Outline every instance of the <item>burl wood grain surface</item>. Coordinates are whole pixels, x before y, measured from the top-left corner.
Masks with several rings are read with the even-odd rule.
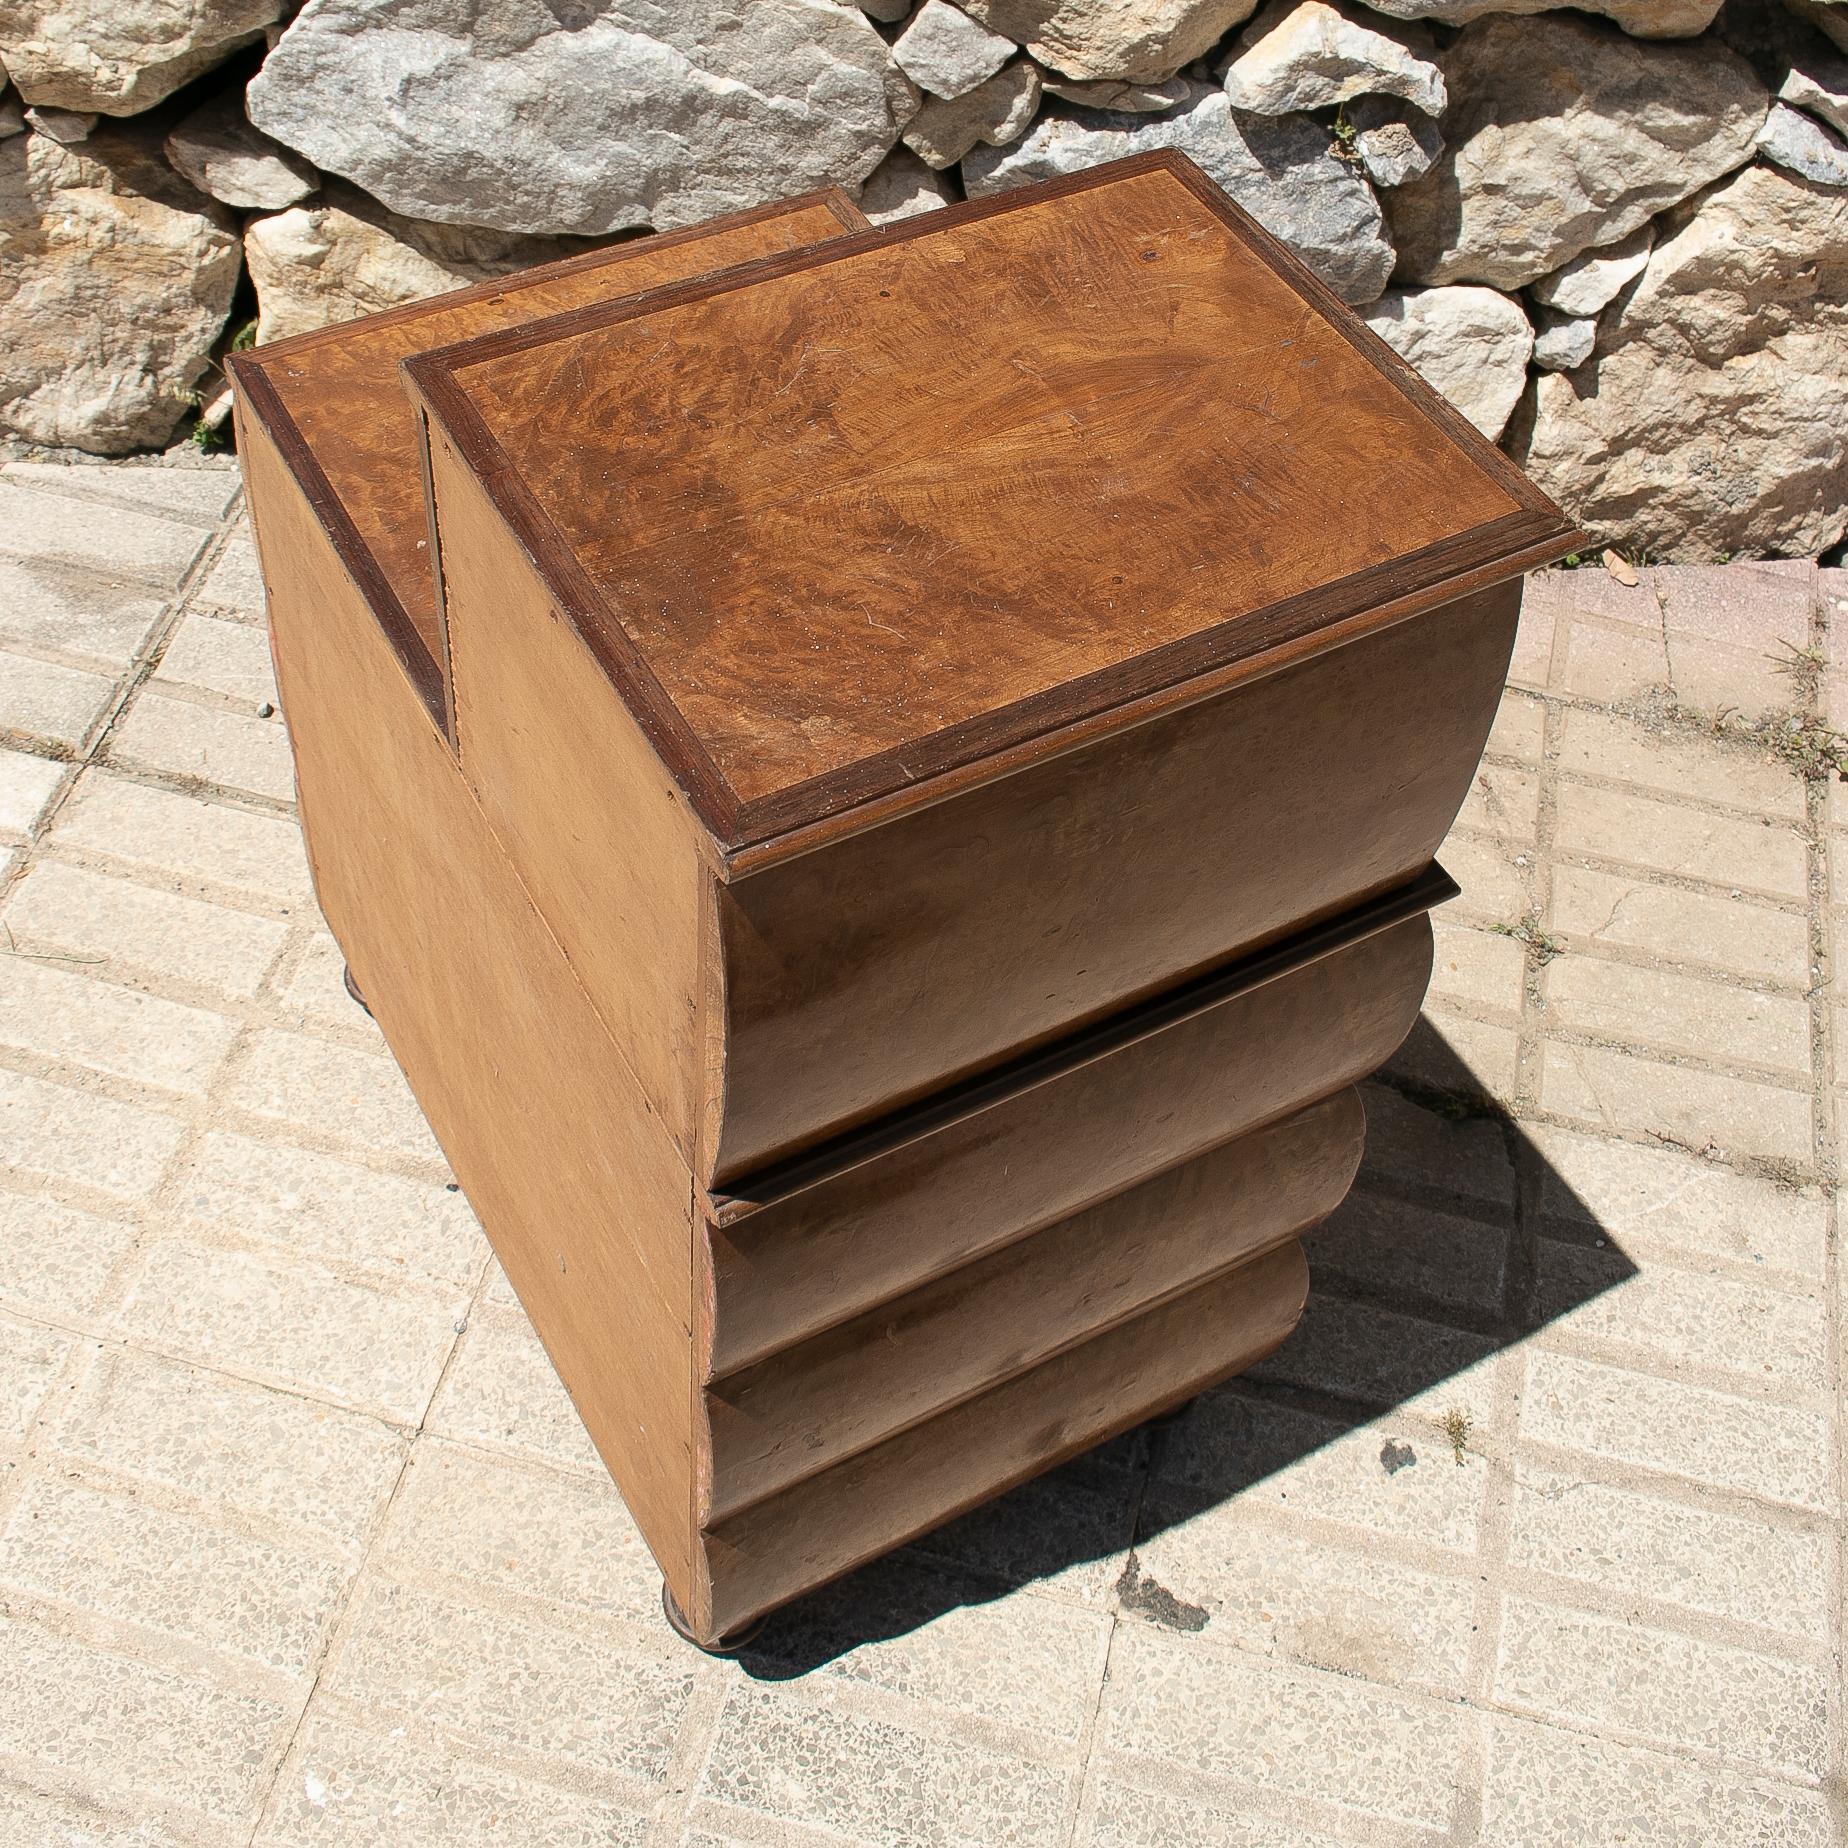
[[[738,286],[706,285],[681,301],[575,329],[576,317],[412,367],[419,380],[443,362],[506,463],[730,789],[747,804],[895,751],[1520,512],[1506,475],[1444,429],[1415,397],[1167,166],[909,234],[872,233]]]
[[[835,190],[694,228],[691,232],[624,244],[269,345],[252,357],[300,437],[307,443],[358,543],[376,564],[380,588],[398,604],[409,630],[403,645],[421,649],[439,674],[444,652],[428,547],[415,411],[399,386],[398,367],[407,356],[444,344],[696,275],[865,227],[867,221],[844,195]]]

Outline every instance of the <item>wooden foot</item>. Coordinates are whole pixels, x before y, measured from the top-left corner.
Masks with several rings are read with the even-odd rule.
[[[346,990],[352,999],[370,1016],[372,1011],[353,975],[350,965],[345,965],[343,972],[343,980]]]
[[[716,1642],[702,1641],[693,1631],[664,1579],[662,1586],[662,1606],[667,1622],[677,1635],[711,1657],[732,1657],[742,1654],[755,1641],[762,1629],[765,1621],[761,1616]]]

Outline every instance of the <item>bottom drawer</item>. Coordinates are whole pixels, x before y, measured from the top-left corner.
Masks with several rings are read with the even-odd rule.
[[[1262,1359],[1283,1341],[1300,1317],[1309,1279],[1300,1240],[1294,1238],[1135,1317],[720,1524],[702,1536],[708,1608],[694,1614],[703,1634],[726,1635],[750,1619],[853,1568]]]

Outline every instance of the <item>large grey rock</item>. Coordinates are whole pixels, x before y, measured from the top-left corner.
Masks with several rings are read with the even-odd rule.
[[[34,442],[109,454],[165,444],[185,412],[228,314],[239,274],[238,240],[231,216],[172,172],[146,131],[108,127],[69,148],[36,133],[0,141],[0,299],[5,301],[6,338],[0,341],[0,429]]]
[[[1719,13],[1724,0],[1575,0],[1578,10],[1604,16],[1633,36],[1647,38],[1688,38],[1705,30]],[[1365,0],[1370,9],[1403,20],[1424,19],[1459,27],[1490,15],[1530,15],[1558,8],[1564,0]]]
[[[1848,524],[1848,293],[1848,195],[1755,163],[1668,216],[1636,288],[1603,316],[1592,360],[1574,373],[1541,378],[1528,427],[1512,433],[1510,446],[1545,488],[1602,540],[1643,546],[1660,558],[1701,563],[1734,554],[1808,556],[1839,542]]]
[[[988,27],[1024,46],[1040,63],[1068,77],[1083,79],[1117,78],[1159,83],[1211,49],[1230,29],[1254,13],[1259,0],[964,0],[966,10]]]
[[[953,99],[930,98],[903,131],[903,143],[931,168],[940,170],[956,163],[979,144],[998,147],[1014,142],[1025,132],[1040,102],[1041,86],[1038,70],[1031,60],[1021,58],[970,92]]]
[[[261,38],[265,26],[281,17],[285,0],[0,0],[0,58],[27,102],[120,116],[148,109],[240,48]]]
[[[332,181],[316,202],[251,220],[245,230],[243,250],[258,300],[257,340],[267,342],[437,294],[588,248],[586,242],[408,220],[393,214],[353,188]]]
[[[1584,252],[1555,271],[1535,281],[1528,291],[1537,302],[1573,316],[1597,315],[1645,267],[1653,242],[1653,231],[1648,226],[1615,243]]]
[[[1658,212],[1747,161],[1769,102],[1765,89],[1744,59],[1718,45],[1645,44],[1569,13],[1489,19],[1464,31],[1443,60],[1452,105],[1444,120],[1447,153],[1424,178],[1391,193],[1390,213],[1402,280],[1430,283],[1477,281],[1512,289],[1554,270],[1580,251],[1624,237]]]
[[[1532,328],[1516,302],[1490,288],[1456,286],[1414,291],[1392,291],[1361,312],[1366,323],[1492,441],[1500,436],[1525,386],[1534,340]]]
[[[833,181],[856,187],[880,162],[915,109],[918,96],[863,13],[820,0],[674,0],[580,0],[570,7],[533,0],[309,0],[248,88],[248,110],[257,127],[410,217],[524,232],[597,234],[644,225],[672,229]]]
[[[947,0],[926,0],[892,44],[893,57],[908,78],[930,94],[947,99],[961,96],[998,72],[1017,50],[1012,41],[987,29]]]
[[[186,116],[166,137],[165,150],[171,165],[195,186],[224,203],[241,208],[275,210],[289,206],[314,193],[319,179],[305,162],[260,134],[245,118],[239,93],[222,95]]]
[[[1440,115],[1446,104],[1445,86],[1427,35],[1412,26],[1385,30],[1383,20],[1369,24],[1360,13],[1318,0],[1278,0],[1242,38],[1242,48],[1226,70],[1223,86],[1234,109],[1273,114],[1332,107],[1365,95],[1390,95],[1408,101],[1430,116]]]
[[[1848,188],[1848,148],[1839,137],[1804,113],[1780,102],[1773,105],[1757,137],[1757,149],[1766,159],[1819,185]]]
[[[956,202],[961,197],[950,180],[930,167],[907,147],[895,148],[863,186],[859,201],[862,211],[874,224],[883,224],[935,210]]]
[[[1436,124],[1423,113],[1393,99],[1365,95],[1346,107],[1345,114],[1355,133],[1354,148],[1370,178],[1377,186],[1401,186],[1427,173],[1443,151],[1445,144]]]
[[[1378,201],[1356,167],[1332,154],[1327,130],[1304,117],[1239,116],[1218,87],[1192,83],[1182,106],[1162,116],[1124,115],[1065,108],[1043,116],[1020,142],[1003,150],[978,149],[962,163],[966,190],[974,197],[1152,149],[1171,148],[1185,153],[1349,302],[1365,303],[1378,297],[1392,269],[1393,251],[1383,234]]]

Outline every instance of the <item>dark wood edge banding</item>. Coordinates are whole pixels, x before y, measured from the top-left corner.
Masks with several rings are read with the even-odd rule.
[[[357,323],[347,320],[229,356],[230,375],[300,483],[329,534],[335,550],[361,590],[416,694],[453,749],[455,744],[453,696],[446,664],[431,652],[320,465],[267,369],[351,336]],[[864,215],[839,186],[828,186],[796,197],[724,216],[671,233],[646,235],[388,309],[363,319],[369,327],[412,321],[472,302],[513,294],[537,283],[605,268],[619,269],[626,257],[675,246],[818,206],[827,208],[850,235],[870,228]],[[434,548],[435,515],[428,491],[427,445],[420,442],[418,457],[405,463],[422,469]],[[439,623],[446,637],[440,571],[435,578]]]
[[[1251,954],[1245,955],[964,1081],[944,1087],[922,1104],[911,1104],[712,1190],[708,1197],[717,1223],[723,1226],[821,1184],[1022,1093],[1060,1079],[1078,1069],[1450,901],[1461,889],[1435,860],[1422,873],[1395,889]]]
[[[1158,150],[734,267],[433,349],[402,362],[406,387],[448,435],[551,590],[557,605],[630,708],[714,839],[725,878],[756,869],[891,817],[909,792],[1018,746],[1053,742],[1062,730],[1158,694],[1182,691],[1193,679],[1304,643],[1297,656],[1422,612],[1491,582],[1553,560],[1586,541],[1556,505],[1370,330],[1298,258],[1225,195],[1189,158],[1170,150]],[[861,253],[1150,172],[1169,173],[1304,298],[1384,379],[1444,433],[1510,500],[1512,511],[1466,532],[1257,611],[1229,619],[1142,655],[749,803],[741,801],[661,685],[473,403],[460,374],[505,355],[852,258]]]

